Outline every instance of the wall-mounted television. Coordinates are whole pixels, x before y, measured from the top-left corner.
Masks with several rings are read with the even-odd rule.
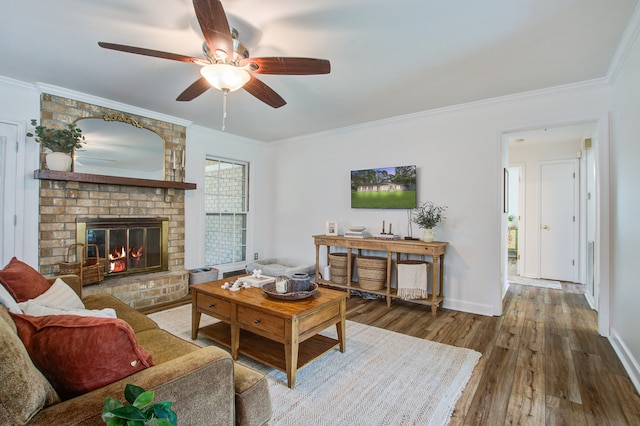
[[[416,182],[416,165],[376,168],[351,171],[351,208],[401,209],[411,209],[417,207]]]

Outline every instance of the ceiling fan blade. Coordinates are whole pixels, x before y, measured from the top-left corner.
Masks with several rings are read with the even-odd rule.
[[[299,75],[324,74],[329,74],[331,69],[329,60],[311,58],[289,57],[262,57],[260,58],[249,58],[245,59],[240,62],[241,66],[249,65],[250,71],[260,74]],[[256,70],[254,65],[257,66]]]
[[[212,53],[216,53],[216,51],[224,51],[229,59],[233,59],[234,55],[233,43],[230,29],[223,6],[219,0],[193,0],[194,9],[203,34],[207,44]]]
[[[194,99],[202,94],[208,90],[211,86],[204,77],[201,77],[192,84],[179,95],[176,100],[179,101],[190,101]]]
[[[274,108],[278,108],[286,105],[286,101],[272,89],[267,85],[253,76],[252,74],[249,81],[242,88],[258,99],[269,105]]]
[[[166,52],[143,48],[111,43],[103,42],[98,42],[98,46],[108,49],[148,56],[178,61],[195,63],[202,62],[202,60],[198,58],[177,54]]]

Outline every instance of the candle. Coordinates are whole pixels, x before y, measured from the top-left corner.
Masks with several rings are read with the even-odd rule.
[[[389,228],[389,234],[393,235],[392,234],[392,223],[390,223]]]
[[[385,222],[383,219],[382,224],[382,232],[380,233],[385,234]]]
[[[184,171],[185,165],[185,159],[186,153],[183,149],[182,154],[182,168]]]
[[[174,150],[173,153],[173,159],[172,157],[173,169],[175,170],[177,168],[176,165],[176,154]]]

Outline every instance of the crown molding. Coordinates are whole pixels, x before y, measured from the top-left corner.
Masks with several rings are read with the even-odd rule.
[[[328,130],[289,138],[276,141],[269,143],[274,145],[283,143],[298,142],[317,137],[326,135],[346,133],[376,126],[390,124],[418,118],[427,117],[448,113],[467,110],[484,107],[506,102],[521,100],[534,97],[565,92],[587,88],[609,85],[607,78],[604,77],[595,79],[523,92],[459,104],[402,115]]]
[[[137,115],[186,127],[191,125],[192,121],[187,120],[145,109],[107,99],[48,84],[44,83],[38,82],[35,87],[42,93],[46,93],[80,101]]]
[[[607,74],[608,83],[613,84],[626,61],[629,54],[640,33],[640,4],[637,5],[623,34],[609,67]]]
[[[2,83],[8,85],[35,91],[38,89],[31,83],[29,83],[19,80],[3,76],[0,75],[0,83]]]

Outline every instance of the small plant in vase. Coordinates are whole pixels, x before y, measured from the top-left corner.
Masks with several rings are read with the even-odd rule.
[[[47,166],[50,170],[69,171],[71,164],[71,154],[75,148],[81,148],[85,138],[82,134],[82,130],[74,123],[68,124],[66,129],[59,129],[49,128],[41,125],[37,125],[37,120],[31,119],[31,125],[35,127],[34,133],[27,133],[26,136],[31,137],[35,137],[36,142],[41,144],[44,148],[50,151],[46,157]]]
[[[413,210],[412,221],[417,224],[420,228],[424,229],[424,232],[422,240],[426,242],[430,242],[434,240],[433,228],[445,218],[443,214],[446,210],[448,206],[437,206],[431,201],[427,201]]]

